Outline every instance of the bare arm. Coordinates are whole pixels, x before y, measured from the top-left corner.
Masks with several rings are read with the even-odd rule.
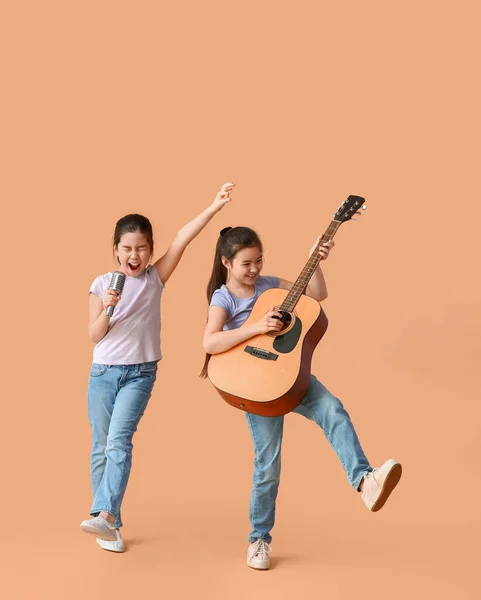
[[[315,299],[319,302],[323,302],[328,296],[327,287],[323,272],[319,264],[313,274],[307,289],[307,294]]]
[[[320,302],[324,301],[328,296],[327,287],[323,272],[319,264],[312,276],[306,290],[306,295],[311,297]],[[321,256],[321,261],[327,259],[328,256],[331,249],[334,245],[334,241],[332,241],[325,243],[319,252]],[[286,290],[290,290],[294,284],[291,282],[280,278],[280,283],[279,287]],[[318,239],[308,255],[311,256],[316,247],[319,239]]]
[[[110,319],[106,314],[103,306],[103,302],[93,293],[89,293],[89,337],[94,343],[98,343],[106,334],[108,330]]]
[[[271,331],[278,331],[282,326],[280,320],[273,318],[275,314],[280,317],[283,315],[274,311],[270,311],[258,322],[249,324],[245,324],[238,328],[230,330],[222,331],[227,318],[227,314],[224,309],[218,306],[211,306],[209,309],[208,321],[205,330],[203,343],[204,349],[208,354],[217,354],[225,351],[255,336]]]
[[[319,302],[323,301],[328,297],[327,289],[324,277],[321,269],[318,267],[312,277],[311,281],[306,290],[305,294],[308,296],[313,298]],[[295,283],[280,278],[280,282],[279,286],[281,289],[290,290]],[[318,277],[320,280],[319,282]]]
[[[116,306],[120,299],[120,295],[114,290],[110,289],[106,291],[106,293],[101,301],[92,291],[89,295],[89,337],[93,342],[97,343],[107,334],[110,323],[110,318],[106,314],[106,310],[108,306]]]
[[[167,251],[155,264],[159,274],[161,281],[165,284],[172,274],[179,263],[185,250],[190,243],[205,227],[217,212],[219,212],[230,200],[229,193],[235,184],[227,183],[222,186],[220,191],[211,205],[194,219],[182,227],[171,245]]]

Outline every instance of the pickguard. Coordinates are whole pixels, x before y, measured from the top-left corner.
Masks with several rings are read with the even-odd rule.
[[[287,333],[283,335],[277,336],[273,344],[273,348],[280,353],[289,353],[296,347],[301,335],[302,329],[302,323],[298,316],[296,317],[295,322],[293,326]]]

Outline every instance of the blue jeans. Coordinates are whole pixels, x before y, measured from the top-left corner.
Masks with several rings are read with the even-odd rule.
[[[275,505],[280,480],[281,460],[281,448],[283,432],[284,416],[276,417],[267,417],[246,413],[247,419],[255,449],[254,472],[249,514],[252,530],[248,538],[250,543],[261,537],[269,544],[272,539],[270,533],[275,521]],[[372,470],[362,448],[349,416],[338,399],[333,396],[312,374],[306,396],[294,411],[317,423],[323,430],[327,438],[340,460],[352,487],[357,490],[364,475]]]
[[[123,366],[92,363],[88,388],[88,411],[92,434],[91,475],[93,502],[90,514],[96,516],[102,511],[108,512],[115,517],[115,527],[122,527],[120,509],[129,478],[132,460],[132,438],[149,401],[156,377],[157,361]]]

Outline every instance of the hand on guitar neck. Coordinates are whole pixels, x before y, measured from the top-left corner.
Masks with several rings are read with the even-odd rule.
[[[244,321],[237,320],[235,329],[222,331],[228,316],[232,319],[238,315],[243,315],[241,307],[227,310],[215,305],[211,306],[204,339],[204,349],[212,355],[205,368],[209,379],[226,402],[239,409],[262,416],[281,416],[293,410],[302,400],[309,385],[311,361],[314,350],[327,330],[328,321],[320,303],[327,297],[327,289],[322,271],[319,267],[321,261],[326,259],[334,245],[333,238],[342,224],[352,219],[354,214],[360,215],[359,208],[365,208],[364,197],[350,195],[339,208],[329,226],[311,249],[307,262],[294,283],[279,278],[279,286],[266,289],[257,296]],[[248,268],[257,276],[262,268],[262,254],[253,268],[249,262],[241,263],[239,270],[239,282],[242,289],[244,269]],[[224,266],[232,268],[235,263],[225,260]],[[241,252],[250,253],[248,245]]]

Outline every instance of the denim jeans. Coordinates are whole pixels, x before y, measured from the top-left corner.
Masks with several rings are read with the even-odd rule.
[[[128,481],[132,462],[132,438],[149,401],[156,377],[157,361],[138,364],[121,366],[92,363],[88,388],[88,408],[89,420],[92,431],[91,478],[93,502],[90,514],[96,516],[102,511],[108,512],[115,517],[115,527],[121,527],[121,505]]]
[[[281,448],[283,432],[284,416],[276,417],[267,417],[246,413],[247,419],[255,450],[253,485],[249,513],[252,530],[248,538],[250,543],[261,537],[268,543],[273,539],[270,533],[275,521],[275,506],[280,479],[281,461]],[[294,411],[317,423],[323,430],[327,438],[338,457],[347,475],[350,485],[357,490],[364,475],[372,470],[362,448],[349,416],[340,401],[332,395],[312,374],[306,396]]]

